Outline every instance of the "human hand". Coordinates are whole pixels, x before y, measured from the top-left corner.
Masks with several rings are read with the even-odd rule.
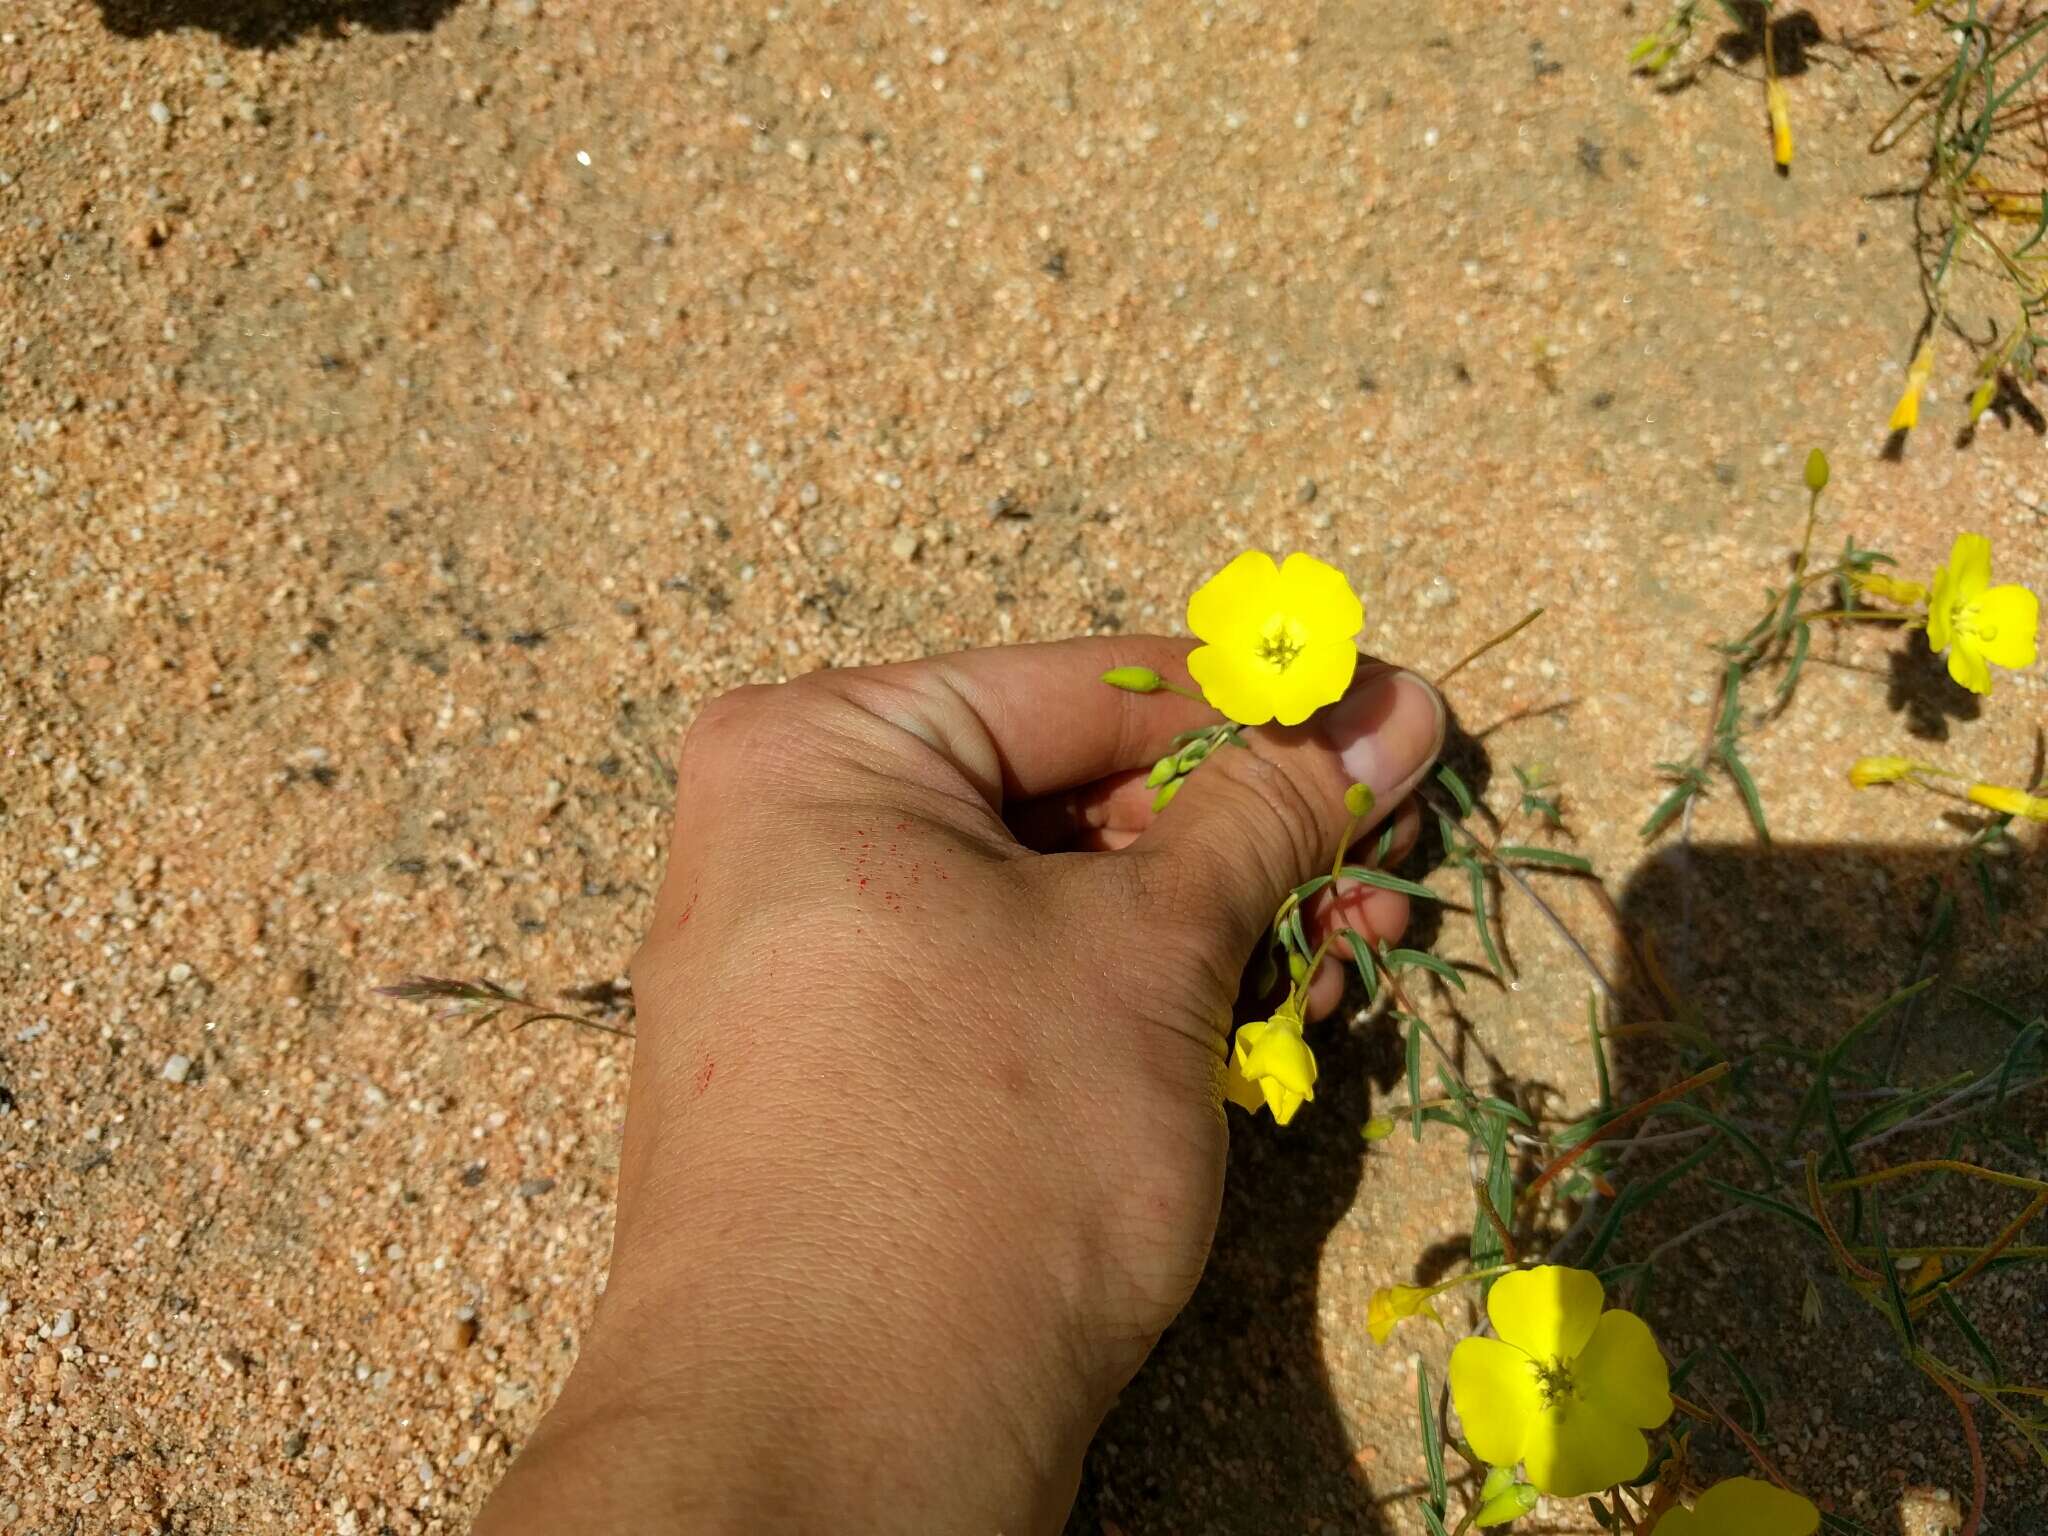
[[[1050,1533],[1063,1523],[1089,1437],[1200,1277],[1216,1218],[1224,1158],[1223,1051],[1244,967],[1288,891],[1329,865],[1347,826],[1346,785],[1370,785],[1377,805],[1361,834],[1397,814],[1396,849],[1414,839],[1413,789],[1444,738],[1442,703],[1415,677],[1363,660],[1349,694],[1303,727],[1246,732],[1251,751],[1218,750],[1154,825],[1143,773],[1177,732],[1214,718],[1193,701],[1103,688],[1100,673],[1132,664],[1184,677],[1188,642],[1134,636],[982,651],[889,667],[826,672],[714,700],[686,736],[667,874],[633,971],[638,1021],[610,1282],[564,1393],[483,1513],[478,1536],[574,1529]],[[1408,918],[1402,894],[1350,886],[1310,905],[1311,926],[1395,938]],[[1334,1007],[1343,979],[1331,964],[1309,991],[1312,1014]]]

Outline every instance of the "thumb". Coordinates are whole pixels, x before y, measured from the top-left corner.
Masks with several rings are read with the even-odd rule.
[[[1291,889],[1319,873],[1328,873],[1350,820],[1344,798],[1348,785],[1361,782],[1373,790],[1374,806],[1357,830],[1362,834],[1389,816],[1427,771],[1443,745],[1448,718],[1440,695],[1419,676],[1381,664],[1364,663],[1346,695],[1300,727],[1255,729],[1244,736],[1251,751],[1223,749],[1211,755],[1135,848],[1151,866],[1149,873],[1179,897],[1178,908],[1236,956],[1248,954]]]

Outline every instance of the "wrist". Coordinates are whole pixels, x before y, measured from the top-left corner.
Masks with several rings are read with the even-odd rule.
[[[557,1404],[485,1510],[476,1536],[520,1536],[565,1530],[674,1530],[696,1536],[769,1532],[847,1532],[873,1536],[968,1532],[1020,1536],[1061,1530],[1093,1424],[1053,1445],[1041,1436],[1056,1415],[982,1373],[990,1363],[931,1352],[916,1339],[885,1339],[874,1351],[797,1326],[767,1340],[753,1327],[678,1328],[681,1298],[663,1307],[604,1307]]]

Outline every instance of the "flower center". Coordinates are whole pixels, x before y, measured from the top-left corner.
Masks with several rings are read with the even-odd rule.
[[[1559,1358],[1554,1358],[1548,1361],[1532,1361],[1532,1367],[1538,1379],[1539,1389],[1546,1407],[1554,1407],[1573,1396],[1574,1385],[1569,1362]]]
[[[1257,643],[1256,650],[1260,659],[1272,665],[1276,671],[1285,671],[1305,648],[1305,634],[1301,626],[1284,616],[1276,616],[1266,628]]]
[[[1998,631],[1995,623],[1984,621],[1974,604],[1964,607],[1956,614],[1954,627],[1973,636],[1980,641],[1988,643],[1996,640]]]

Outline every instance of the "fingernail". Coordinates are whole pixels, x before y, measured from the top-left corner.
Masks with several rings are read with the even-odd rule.
[[[1445,737],[1447,714],[1441,697],[1429,683],[1411,672],[1387,669],[1377,675],[1359,679],[1349,693],[1321,716],[1321,729],[1349,779],[1368,785],[1383,804],[1410,786],[1439,754]]]

